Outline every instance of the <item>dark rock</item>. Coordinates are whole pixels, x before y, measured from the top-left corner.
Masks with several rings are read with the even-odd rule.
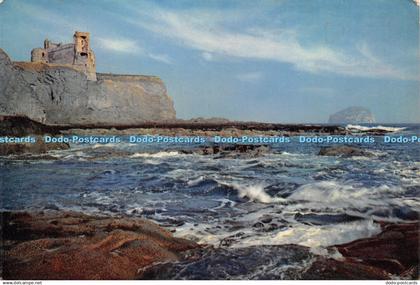
[[[43,208],[46,210],[53,210],[58,211],[60,210],[58,206],[54,204],[48,204]]]
[[[334,215],[312,214],[302,214],[298,213],[295,215],[295,219],[300,222],[307,224],[316,225],[337,224],[337,223],[350,222],[363,219],[363,218],[348,215],[344,214]]]
[[[263,216],[263,218],[261,220],[262,223],[271,223],[273,219],[271,216]]]
[[[348,261],[344,262],[329,258],[320,257],[315,260],[310,267],[302,274],[301,279],[310,280],[379,280],[390,279],[391,276],[386,271],[367,265],[355,262],[350,262]]]
[[[348,146],[331,146],[327,147],[321,147],[320,151],[319,151],[318,155],[327,156],[342,156],[346,157],[357,156],[372,156],[373,154],[362,149],[356,147]]]
[[[21,137],[31,135],[39,135],[50,134],[55,135],[59,133],[58,129],[54,128],[55,127],[45,125],[30,119],[24,116],[4,116],[0,115],[0,136],[4,136]]]
[[[0,144],[0,155],[19,155],[28,153],[33,154],[40,154],[45,153],[51,150],[63,150],[71,148],[67,143],[45,143],[42,137],[38,136],[36,139],[35,143],[4,143]]]
[[[397,217],[404,220],[419,220],[419,212],[414,211],[408,207],[399,207],[394,209],[393,209],[392,213]]]
[[[258,222],[254,224],[253,227],[256,228],[263,228],[264,226],[265,225],[261,222]]]
[[[161,264],[140,270],[139,279],[163,279],[167,280],[188,279],[204,280],[209,279],[213,280],[248,279],[278,280],[279,279],[299,279],[299,277],[305,269],[305,264],[309,262],[313,257],[308,248],[296,245],[286,245],[282,246],[252,246],[244,248],[216,248],[210,247],[186,252],[182,259],[176,263],[172,262]]]
[[[266,145],[251,145],[235,144],[230,145],[217,145],[207,146],[201,147],[192,151],[192,153],[203,155],[213,155],[215,159],[222,158],[228,158],[257,157],[266,153],[270,152],[270,147]]]

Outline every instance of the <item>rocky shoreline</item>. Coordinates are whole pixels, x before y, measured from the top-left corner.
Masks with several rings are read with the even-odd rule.
[[[49,125],[38,122],[23,116],[18,116],[2,115],[0,118],[0,136],[7,137],[22,137],[31,135],[37,137],[36,143],[4,143],[0,144],[0,155],[23,154],[27,153],[36,154],[40,154],[45,153],[51,150],[60,150],[67,149],[71,146],[65,143],[44,143],[40,135],[50,135],[54,136],[67,135],[82,135],[86,136],[91,135],[99,136],[110,135],[151,135],[174,136],[195,136],[210,137],[217,136],[230,137],[253,136],[279,136],[288,137],[302,135],[350,135],[353,133],[341,126],[325,125],[274,124],[268,123],[227,121],[219,122],[215,122],[204,120],[180,120],[156,122],[146,122],[142,124],[132,125]],[[363,152],[344,147],[335,152],[339,154],[350,155],[364,154]],[[369,129],[361,133],[367,135],[383,135],[388,132],[380,129]],[[320,155],[331,155],[331,151],[325,152],[321,150]],[[208,154],[205,150],[202,154]]]
[[[215,247],[201,244],[188,240],[174,237],[171,232],[151,221],[140,218],[63,211],[58,209],[46,209],[42,212],[1,212],[1,248],[2,260],[1,275],[4,279],[237,279],[419,279],[419,223],[417,215],[408,223],[380,223],[382,232],[372,237],[329,247],[322,254],[304,246],[294,244],[249,246],[238,248],[228,243]],[[210,122],[190,121],[147,123],[136,126],[80,126],[79,130],[68,126],[45,125],[21,116],[0,116],[0,135],[15,137],[29,136],[82,134],[107,135],[145,134],[214,136],[271,135],[291,136],[304,134],[325,135],[345,135],[351,133],[346,128],[338,126],[304,125],[289,125],[236,122],[223,122],[216,124]],[[194,149],[178,150],[181,154],[197,154],[214,158],[253,158],[275,151],[268,145],[254,145],[235,144],[200,146]],[[39,138],[35,144],[0,144],[0,155],[12,155],[7,160],[22,154],[37,154],[69,148],[69,144],[45,144]],[[319,149],[319,156],[371,156],[367,150],[351,146],[330,146]],[[105,150],[102,154],[95,153],[95,157],[117,155],[128,155],[121,151]],[[363,134],[376,135],[384,134],[383,130],[368,130]]]
[[[200,245],[188,240],[173,237],[171,233],[154,223],[145,219],[120,216],[116,217],[50,210],[40,212],[1,212],[3,264],[2,277],[6,279],[169,279],[391,279],[395,278],[408,279],[417,279],[419,271],[419,226],[419,222],[397,224],[381,223],[382,232],[375,236],[328,248],[330,255],[317,255],[307,247],[292,244],[272,246],[252,246],[243,248],[215,247]]]

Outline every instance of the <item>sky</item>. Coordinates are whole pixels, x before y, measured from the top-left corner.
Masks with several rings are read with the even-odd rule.
[[[420,123],[419,50],[419,7],[411,0],[260,0],[223,0],[160,1],[110,0],[95,1],[83,0],[0,0],[0,46],[15,61],[30,60],[30,49],[42,46],[45,38],[58,42],[71,42],[74,30],[91,32],[91,46],[95,53],[98,72],[157,75],[165,82],[169,95],[173,98],[178,117],[187,119],[194,117],[221,117],[238,120],[290,123],[325,123],[331,113],[350,106],[361,106],[369,108],[380,123]]]

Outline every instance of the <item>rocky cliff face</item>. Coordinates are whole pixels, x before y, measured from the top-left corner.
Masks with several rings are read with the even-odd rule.
[[[359,107],[355,106],[356,107],[350,107],[342,110],[330,116],[328,121],[329,123],[338,124],[350,124],[371,123],[375,123],[375,119],[371,112],[367,109],[363,107]]]
[[[12,62],[6,53],[0,48],[0,114],[15,115],[25,115],[34,120],[50,124],[134,124],[146,121],[170,120],[176,118],[172,100],[167,94],[164,84],[158,77],[148,76],[127,76],[107,74],[98,74],[98,81],[88,81],[84,74],[70,67],[43,63],[17,62]]]

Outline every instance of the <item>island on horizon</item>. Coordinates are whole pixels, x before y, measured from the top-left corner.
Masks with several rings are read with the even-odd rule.
[[[418,59],[418,7],[415,1],[338,1],[322,0],[298,1],[213,1],[7,1],[0,1],[0,221],[0,278],[4,280],[196,280],[351,280],[419,280],[419,250],[420,178],[419,155],[420,131]]]

